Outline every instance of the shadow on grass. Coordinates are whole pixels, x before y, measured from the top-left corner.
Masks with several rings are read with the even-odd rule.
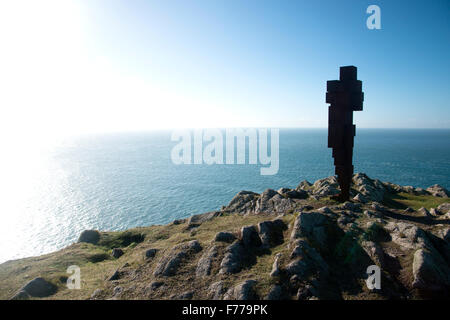
[[[388,207],[390,208],[402,210],[406,209],[408,206],[398,200],[407,200],[407,198],[401,195],[397,194],[387,194],[389,195],[385,195],[383,199],[383,204]]]
[[[426,225],[432,225],[443,224],[450,225],[450,221],[449,219],[443,220],[434,220],[431,218],[424,216],[423,217],[407,215],[407,214],[396,213],[391,211],[385,211],[384,214],[386,216],[394,219],[406,221],[410,221],[423,224]]]
[[[410,221],[426,225],[430,225],[443,224],[450,225],[450,219],[440,220],[435,220],[432,218],[425,216],[414,216],[407,214],[397,213],[389,210],[384,212],[384,215],[396,219],[406,221]],[[409,207],[405,204],[400,201],[410,200],[408,198],[400,194],[387,194],[383,200],[383,204],[388,207],[394,209],[403,210]]]

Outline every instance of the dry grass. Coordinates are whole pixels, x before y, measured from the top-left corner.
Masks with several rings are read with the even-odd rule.
[[[195,229],[189,229],[186,221],[179,224],[158,225],[133,229],[122,232],[102,232],[99,244],[76,243],[56,252],[41,256],[6,262],[0,265],[0,299],[8,299],[27,282],[37,277],[43,277],[57,286],[59,291],[47,299],[89,299],[94,290],[102,288],[101,298],[111,298],[114,287],[121,286],[124,290],[120,299],[168,299],[174,294],[180,294],[187,291],[194,291],[193,299],[208,299],[208,287],[214,282],[221,281],[229,288],[248,279],[257,280],[256,293],[261,298],[265,297],[274,284],[287,279],[270,278],[270,273],[275,255],[282,252],[281,265],[285,265],[289,259],[288,243],[294,220],[299,213],[294,209],[292,213],[281,217],[289,228],[284,233],[285,242],[262,253],[255,254],[254,261],[237,274],[225,275],[218,275],[219,268],[227,243],[214,242],[215,235],[221,231],[229,231],[237,234],[242,227],[248,225],[255,225],[262,221],[275,219],[274,215],[259,214],[253,215],[223,214],[203,223]],[[360,214],[356,222],[357,237],[379,242],[386,252],[393,252],[398,258],[398,270],[392,271],[386,290],[399,290],[396,285],[410,290],[412,254],[401,250],[392,242],[381,238],[382,225],[376,225],[377,229],[365,231],[367,222],[374,220]],[[328,288],[332,299],[384,299],[388,295],[368,291],[363,280],[349,273],[349,266],[332,255],[332,250],[324,255],[331,267],[336,268]],[[197,239],[203,248],[199,253],[187,255],[176,275],[172,277],[154,278],[153,272],[158,261],[178,243]],[[407,206],[417,209],[419,207],[434,207],[448,200],[434,197],[401,194],[388,196],[385,202],[399,214]],[[212,275],[201,278],[194,276],[199,257],[214,244],[218,247],[218,254],[212,263]],[[72,264],[81,267],[81,290],[69,290],[66,286],[67,268]],[[298,206],[308,204],[315,208],[337,204],[334,200],[324,198],[319,201],[309,199],[301,202]],[[110,255],[113,247],[121,247],[125,254],[116,260]],[[164,282],[164,286],[154,291],[148,291],[149,284],[155,280]],[[158,250],[154,259],[145,259],[145,251],[154,247]],[[121,272],[120,280],[106,281],[118,268]],[[343,235],[336,234],[336,248]],[[428,231],[439,226],[421,226]],[[385,216],[386,221],[393,218]],[[345,249],[346,255],[351,251]]]
[[[81,243],[75,243],[59,251],[42,256],[10,261],[0,265],[0,299],[8,299],[27,282],[37,277],[43,277],[53,283],[58,287],[57,293],[48,299],[88,299],[95,289],[103,289],[108,292],[116,285],[128,287],[131,282],[139,284],[135,292],[144,292],[145,287],[153,280],[152,272],[157,261],[175,245],[181,242],[197,239],[205,249],[210,246],[216,234],[220,231],[228,231],[237,232],[242,226],[253,225],[268,219],[273,219],[273,216],[261,215],[224,215],[203,223],[192,236],[185,223],[177,225],[173,224],[132,229],[125,232],[102,232],[101,241],[96,245]],[[216,276],[200,280],[193,278],[196,264],[203,251],[184,264],[176,276],[164,279],[166,286],[165,292],[178,292],[193,287],[202,288],[207,284],[217,280]],[[244,278],[252,278],[256,275],[269,272],[273,261],[272,255],[266,255],[258,258],[258,262],[253,269],[244,270],[238,277],[224,277],[229,285]],[[80,267],[81,273],[81,290],[69,290],[66,286],[67,268],[71,265],[76,265]],[[127,269],[137,270],[138,282],[130,280],[134,275],[124,277],[118,281],[105,281],[116,270],[126,263],[130,265]],[[110,252],[113,247],[122,247],[125,254],[118,259],[111,258]],[[144,258],[144,252],[150,248],[158,249],[156,257],[147,262]],[[141,295],[137,296],[125,291],[123,298],[146,298]],[[144,240],[138,243],[129,240],[136,240],[136,235],[142,235]],[[217,272],[220,261],[216,261],[214,267]],[[201,291],[195,293],[200,297],[206,293]],[[219,245],[219,249],[223,252],[225,244]],[[195,282],[197,286],[191,286]],[[159,294],[159,298],[164,295]]]

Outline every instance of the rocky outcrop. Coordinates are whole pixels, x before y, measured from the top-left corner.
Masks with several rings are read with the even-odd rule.
[[[95,300],[100,298],[104,292],[103,291],[102,289],[97,289],[91,294],[90,299],[91,299]]]
[[[255,213],[269,213],[273,214],[282,213],[291,210],[295,207],[295,202],[293,199],[284,197],[274,190],[270,189],[266,189],[261,195],[256,202]]]
[[[413,273],[414,279],[412,284],[414,288],[426,290],[444,290],[450,287],[450,269],[441,256],[432,251],[424,249],[419,249],[414,253],[413,268]]]
[[[300,213],[296,219],[293,228],[291,235],[291,241],[305,237],[310,239],[316,242],[321,246],[325,247],[327,239],[327,230],[328,220],[327,216],[318,212],[311,212],[307,213]]]
[[[371,209],[377,212],[382,214],[389,211],[385,206],[377,202],[374,202],[370,204],[370,209]]]
[[[436,209],[437,214],[442,215],[446,215],[444,214],[450,213],[450,203],[446,202],[438,206]]]
[[[196,276],[199,277],[204,277],[210,275],[211,273],[212,262],[215,257],[217,257],[218,251],[216,246],[212,246],[211,248],[202,255],[198,262],[196,270]]]
[[[192,291],[186,291],[180,294],[174,294],[169,298],[172,300],[189,300],[193,298],[194,294],[194,292]]]
[[[271,221],[263,221],[258,224],[257,228],[261,242],[261,245],[266,248],[272,247],[282,243],[283,241],[283,232],[287,227],[282,219],[276,219]]]
[[[429,242],[423,230],[412,224],[401,222],[390,222],[384,227],[389,230],[393,241],[402,247],[408,249],[414,249],[423,248],[427,246]]]
[[[224,300],[255,300],[258,298],[254,289],[256,282],[255,280],[247,280],[242,283],[234,287],[229,289],[225,294],[224,296]]]
[[[280,267],[280,263],[279,261],[282,255],[283,254],[279,253],[275,255],[275,257],[270,274],[271,277],[277,277],[279,276],[281,272]]]
[[[383,216],[380,212],[371,210],[364,210],[363,214],[367,217],[370,218],[381,218]]]
[[[353,197],[353,201],[361,203],[365,203],[369,202],[369,199],[364,196],[363,194],[359,193],[357,195]]]
[[[120,298],[121,294],[123,293],[124,289],[122,286],[117,286],[113,288],[113,295],[111,299],[115,300],[119,298]]]
[[[448,257],[448,245],[438,243],[432,239],[434,235],[430,235],[422,229],[412,224],[400,222],[390,222],[384,227],[391,232],[390,234],[393,242],[399,245],[404,250],[413,250],[413,257],[412,270],[413,278],[412,287],[427,291],[432,291],[447,290],[450,286],[450,268],[446,259],[440,254],[437,248],[441,248],[442,252],[444,253],[444,257]],[[443,240],[445,241],[445,235],[441,234]]]
[[[163,257],[161,259],[153,272],[154,276],[165,276],[167,277],[175,275],[177,271],[183,260],[187,258],[190,254],[194,254],[198,252],[202,249],[201,246],[197,240],[193,240],[188,242],[179,244],[172,248],[170,252]]]
[[[305,199],[308,197],[308,193],[304,190],[300,189],[298,189],[280,188],[278,191],[279,194],[286,198],[299,199]]]
[[[432,215],[426,208],[422,207],[418,209],[417,212],[423,216],[427,217],[428,218],[432,218]]]
[[[220,232],[216,234],[214,241],[219,242],[223,242],[232,243],[236,238],[236,237],[233,233],[229,232]]]
[[[11,299],[12,300],[27,300],[31,298],[31,297],[26,291],[22,290],[18,291]]]
[[[393,242],[394,242],[404,249],[429,249],[433,247],[429,239],[424,230],[412,224],[401,222],[389,222],[385,227],[385,229],[390,231],[390,234]]]
[[[361,241],[361,246],[374,263],[380,267],[383,268],[385,264],[384,254],[383,250],[380,245],[372,241]]]
[[[353,212],[361,212],[361,204],[359,203],[353,203],[349,201],[347,201],[342,204],[336,207],[336,209],[341,210],[347,210]]]
[[[448,228],[441,229],[439,233],[441,238],[442,239],[448,243],[450,246],[450,228],[446,227]]]
[[[325,207],[319,207],[321,208],[317,209],[317,212],[327,215],[335,216],[335,215],[334,211],[329,208],[328,206],[323,206]]]
[[[222,261],[220,265],[220,269],[219,274],[230,274],[239,272],[243,266],[243,261],[245,258],[245,250],[243,246],[240,241],[236,241],[226,248],[226,252]]]
[[[121,274],[119,269],[115,270],[108,278],[108,281],[114,281],[119,279]]]
[[[149,286],[149,289],[153,291],[163,286],[164,284],[164,282],[162,281],[152,281]]]
[[[259,194],[249,191],[240,191],[230,202],[223,210],[224,211],[239,213],[246,213],[253,212],[255,208],[256,204],[256,200],[259,196]]]
[[[171,224],[174,225],[178,225],[182,224],[186,222],[186,219],[176,219],[172,221]]]
[[[339,193],[340,191],[338,182],[335,176],[333,176],[326,178],[317,180],[310,188],[309,192],[313,195],[320,197],[329,196],[335,195]]]
[[[112,257],[116,258],[116,259],[120,257],[124,254],[123,250],[119,248],[113,248],[111,253]]]
[[[434,185],[429,187],[425,190],[428,192],[432,195],[436,197],[439,197],[448,198],[450,195],[449,191],[441,186],[437,184]]]
[[[219,281],[212,283],[209,287],[208,294],[208,298],[212,300],[218,300],[222,299],[223,295],[226,291],[225,285],[223,281]]]
[[[262,243],[258,233],[255,227],[256,226],[251,225],[249,226],[245,226],[241,228],[240,233],[240,241],[242,242],[243,246],[248,248],[255,247],[259,247]]]
[[[379,202],[383,201],[384,196],[386,191],[385,187],[382,182],[377,179],[373,180],[368,177],[363,173],[358,173],[353,175],[352,181],[353,183],[353,188],[358,192],[355,199],[359,202],[364,203],[375,201]]]
[[[351,225],[354,221],[354,219],[348,215],[344,213],[337,219],[337,225],[342,229],[346,231],[348,231],[349,228],[351,228]]]
[[[220,267],[219,274],[227,274],[240,272],[243,267],[253,258],[263,250],[279,244],[283,242],[283,231],[287,228],[282,219],[275,219],[260,222],[256,227],[253,225],[243,226],[239,232],[239,238],[225,249],[225,254],[221,262]]]
[[[14,300],[20,300],[27,299],[30,297],[47,297],[54,294],[57,290],[57,287],[43,278],[39,277],[30,281],[17,292],[12,298]]]
[[[285,299],[287,295],[285,293],[282,286],[278,284],[276,284],[272,286],[268,294],[267,295],[264,299],[267,300],[281,300]]]
[[[145,254],[145,258],[150,259],[154,257],[155,257],[157,250],[158,249],[152,248],[146,250],[144,256]]]
[[[314,292],[316,291],[313,286],[309,284],[307,284],[300,286],[298,289],[296,296],[298,300],[308,300],[314,297]]]
[[[407,193],[415,195],[429,195],[430,193],[422,188],[415,188],[412,186],[400,186],[400,185],[389,182],[383,182],[383,184],[386,189],[389,193]]]
[[[297,201],[307,198],[308,194],[306,191],[299,189],[294,190],[285,188],[281,188],[278,192],[271,189],[267,189],[262,193],[260,195],[256,193],[248,191],[242,191],[237,194],[228,205],[221,210],[223,211],[244,214],[254,213],[259,214],[263,213],[274,214],[283,213],[295,209]]]
[[[249,191],[240,191],[222,211],[239,213],[243,214],[256,213],[267,213],[280,214],[295,209],[299,200],[307,199],[310,195],[314,199],[318,199],[335,195],[340,192],[339,185],[336,176],[332,176],[315,181],[313,184],[305,180],[301,182],[295,189],[281,188],[277,191],[270,189],[266,189],[263,193],[259,194]],[[382,182],[377,179],[372,179],[363,173],[355,173],[352,178],[351,192],[354,202],[362,204],[373,202],[383,202],[386,193],[397,193],[402,192],[417,195],[427,195],[431,194],[438,197],[448,197],[450,193],[444,188],[438,185],[431,186],[426,190],[409,186],[402,186],[387,182]]]
[[[301,279],[305,279],[315,274],[321,277],[325,277],[328,275],[329,269],[328,265],[319,253],[314,247],[310,246],[306,240],[300,239],[296,239],[293,244],[293,249],[291,253],[290,257],[293,261],[288,264],[285,268],[286,272],[291,276],[296,275]]]
[[[304,180],[300,182],[296,189],[298,191],[306,191],[310,189],[312,185],[309,181],[305,180]]]
[[[214,212],[209,212],[201,214],[192,215],[192,216],[188,218],[187,223],[187,229],[190,229],[195,228],[199,226],[203,223],[211,220],[220,214],[220,212],[216,211],[212,211]]]

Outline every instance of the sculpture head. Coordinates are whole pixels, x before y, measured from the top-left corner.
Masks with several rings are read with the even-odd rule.
[[[356,81],[357,79],[357,68],[354,66],[342,66],[344,67],[340,67],[340,81]]]

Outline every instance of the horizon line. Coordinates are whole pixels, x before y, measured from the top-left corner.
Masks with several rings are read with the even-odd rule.
[[[329,128],[327,127],[278,127],[270,126],[266,127],[262,126],[251,126],[247,127],[188,127],[166,128],[154,128],[129,130],[111,130],[88,132],[82,132],[69,134],[69,136],[98,135],[96,134],[110,134],[133,133],[158,132],[178,130],[200,130],[217,129],[221,130],[232,129],[269,129],[292,130],[301,130],[305,129],[312,130],[324,130]],[[373,130],[450,130],[450,128],[429,128],[399,127],[356,127],[356,129]]]

